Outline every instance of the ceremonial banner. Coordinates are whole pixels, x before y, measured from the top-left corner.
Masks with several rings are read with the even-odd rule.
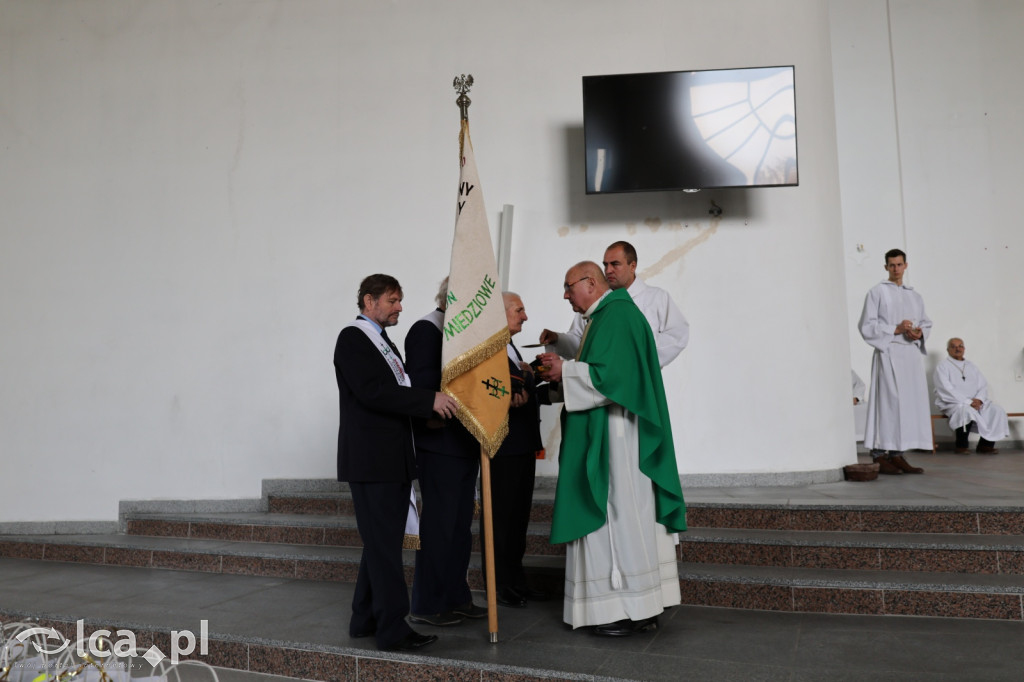
[[[506,347],[510,340],[493,249],[467,122],[463,119],[460,134],[460,173],[455,231],[450,266],[448,295],[443,328],[442,374],[441,389],[459,403],[458,418],[477,439],[488,456],[493,456],[507,434],[511,393]]]

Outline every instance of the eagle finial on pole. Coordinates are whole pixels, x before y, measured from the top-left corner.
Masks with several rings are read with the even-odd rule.
[[[468,121],[468,108],[471,103],[471,101],[467,94],[473,85],[474,81],[473,76],[463,74],[454,78],[453,85],[454,89],[460,94],[455,103],[459,106],[462,120]]]

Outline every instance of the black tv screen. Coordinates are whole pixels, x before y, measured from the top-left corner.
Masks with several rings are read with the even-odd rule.
[[[583,99],[587,194],[736,187],[798,186],[794,66],[583,76]]]

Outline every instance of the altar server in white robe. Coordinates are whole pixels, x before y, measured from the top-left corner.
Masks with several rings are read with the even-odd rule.
[[[629,295],[623,290],[610,291],[598,264],[585,261],[568,270],[564,285],[566,300],[589,320],[577,360],[565,361],[554,352],[539,355],[551,381],[562,381],[565,406],[559,462],[559,472],[551,530],[551,543],[567,542],[564,621],[573,627],[594,626],[595,635],[626,636],[657,628],[659,615],[666,607],[680,603],[680,589],[672,533],[686,530],[685,511],[658,357],[651,328]]]
[[[962,339],[953,337],[947,343],[947,357],[938,363],[933,374],[935,404],[949,419],[949,424],[956,437],[955,450],[956,454],[968,454],[968,434],[972,431],[978,433],[980,438],[976,453],[990,455],[999,454],[994,443],[1009,436],[1008,419],[1005,410],[988,398],[987,381],[975,365],[964,358],[965,346]]]
[[[608,247],[604,255],[604,271],[609,287],[613,290],[625,288],[648,321],[654,334],[660,366],[664,367],[674,360],[689,343],[689,324],[667,292],[663,289],[649,285],[635,275],[638,259],[635,248],[629,242],[617,241]],[[540,342],[547,345],[547,350],[555,352],[564,358],[574,358],[579,348],[584,329],[583,315],[576,314],[569,330],[560,334],[547,329],[541,332]]]
[[[932,445],[928,388],[924,368],[925,346],[932,324],[925,311],[923,299],[914,289],[902,283],[907,264],[905,252],[893,248],[885,254],[885,267],[890,277],[868,291],[858,326],[861,337],[874,348],[869,389],[864,443],[883,474],[923,473],[923,469],[911,466],[902,455],[909,449],[932,450]]]

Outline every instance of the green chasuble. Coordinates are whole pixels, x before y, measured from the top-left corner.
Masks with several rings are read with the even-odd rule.
[[[602,299],[593,313],[580,350],[579,360],[587,364],[594,387],[607,398],[638,417],[639,460],[641,472],[653,481],[657,521],[673,533],[686,530],[685,507],[679,479],[669,418],[655,340],[648,321],[624,288],[612,291]],[[554,544],[577,540],[606,524],[609,486],[608,406],[577,412],[563,411],[559,469],[550,542]]]

